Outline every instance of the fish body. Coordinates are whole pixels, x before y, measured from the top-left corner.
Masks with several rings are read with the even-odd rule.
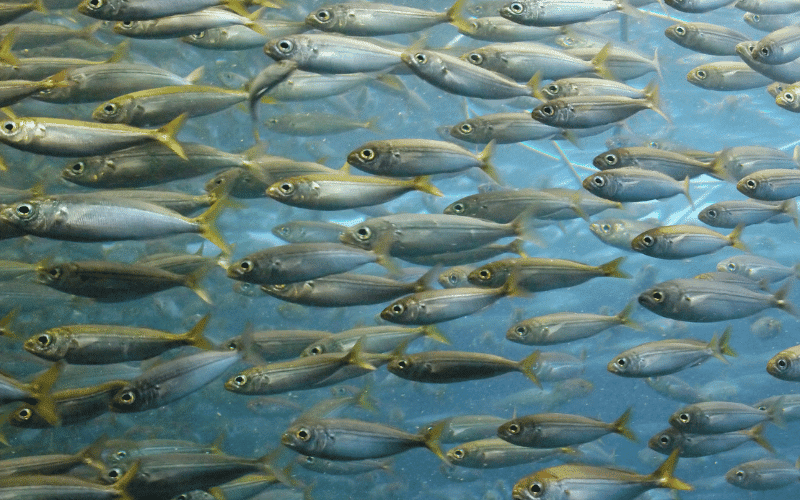
[[[492,169],[489,162],[493,147],[487,146],[482,153],[477,155],[462,147],[449,142],[423,139],[394,139],[367,142],[348,154],[346,162],[356,168],[372,174],[393,177],[412,177],[436,174],[460,172],[475,167],[488,171]]]
[[[588,191],[597,196],[617,202],[633,202],[667,198],[680,194],[684,194],[690,202],[688,175],[684,178],[684,182],[677,181],[672,177],[661,172],[634,167],[623,167],[602,171],[591,175],[583,180],[582,185]]]
[[[618,268],[626,258],[619,258],[599,266],[594,266],[575,261],[563,259],[531,258],[524,257],[497,261],[484,265],[473,271],[468,276],[469,282],[475,286],[486,287],[496,287],[503,286],[512,277],[515,286],[530,292],[536,292],[575,286],[597,277],[611,277],[627,279],[629,275]]]
[[[540,384],[531,370],[534,358],[530,356],[519,362],[513,361],[497,356],[489,354],[457,351],[426,351],[420,353],[398,356],[391,360],[387,366],[388,370],[396,376],[409,380],[426,383],[448,383],[459,382],[489,378],[515,371],[519,371],[538,384]]]
[[[570,454],[573,451],[567,448],[546,449],[527,448],[511,444],[499,438],[492,438],[464,443],[457,447],[450,450],[446,453],[448,460],[456,466],[481,469],[501,468],[547,460]]]
[[[617,433],[635,441],[635,436],[628,426],[632,411],[629,407],[616,421],[609,423],[598,420],[577,415],[556,413],[543,413],[514,418],[498,427],[497,436],[514,445],[537,448],[555,448],[581,444],[594,440],[611,433]]]
[[[716,401],[696,403],[685,407],[672,414],[669,418],[669,423],[675,428],[685,433],[700,434],[718,434],[746,429],[773,419],[771,409],[764,410],[755,408],[741,403]]]
[[[402,49],[393,48],[369,39],[319,33],[299,34],[270,40],[264,47],[266,54],[277,61],[289,59],[296,62],[300,70],[322,73],[344,73],[344,74],[387,70],[401,63],[400,56]]]
[[[740,61],[716,61],[693,68],[686,76],[687,81],[697,86],[705,89],[723,91],[737,91],[763,87],[773,80],[753,69],[745,63]]]
[[[685,225],[675,225],[673,226],[663,226],[646,231],[632,240],[631,247],[636,251],[654,257],[664,259],[683,259],[714,252],[728,246],[741,249],[746,249],[739,239],[743,226],[739,225],[727,236],[701,226]]]
[[[327,32],[335,32],[351,36],[379,36],[403,33],[417,32],[448,21],[453,17],[452,12],[460,8],[461,1],[447,12],[437,12],[387,3],[371,2],[353,2],[323,6],[311,12],[306,18],[306,23],[309,27]]]
[[[714,455],[734,449],[750,441],[757,443],[768,451],[775,452],[763,436],[765,424],[760,424],[749,429],[717,434],[684,434],[675,428],[670,427],[654,435],[648,442],[648,446],[655,451],[667,455],[678,449],[680,457],[701,457]]]
[[[381,318],[394,323],[414,325],[427,325],[447,321],[472,314],[487,307],[506,295],[512,293],[509,285],[498,288],[483,288],[463,287],[440,290],[431,290],[415,293],[400,299],[385,308],[380,314]]]
[[[679,181],[684,180],[687,176],[693,178],[705,174],[714,176],[715,172],[711,169],[709,164],[677,152],[649,147],[634,146],[617,148],[612,149],[598,155],[593,160],[593,165],[603,171],[613,169],[632,167],[646,170],[659,172]]]
[[[653,94],[650,99],[635,99],[619,96],[576,96],[554,99],[538,106],[532,112],[532,117],[536,120],[552,126],[570,129],[575,128],[581,129],[595,127],[624,120],[636,113],[646,109],[650,109],[662,115],[666,120],[666,115],[659,109],[657,96]]]
[[[589,21],[605,13],[622,10],[626,4],[615,0],[572,0],[566,1],[544,0],[519,0],[505,5],[500,10],[501,16],[523,25],[530,26],[562,26],[579,22]]]
[[[506,337],[510,341],[526,345],[551,345],[563,343],[590,337],[614,326],[623,325],[636,329],[641,328],[630,318],[633,308],[631,304],[618,314],[613,316],[569,312],[559,313],[530,318],[517,323],[507,330]]]
[[[728,228],[734,228],[740,224],[749,225],[765,222],[777,223],[792,220],[797,221],[797,208],[795,200],[788,200],[778,203],[764,203],[752,200],[731,200],[714,203],[702,209],[698,215],[699,220],[713,227]]]

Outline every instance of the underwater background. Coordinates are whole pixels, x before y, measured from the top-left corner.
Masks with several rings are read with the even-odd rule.
[[[647,438],[668,426],[667,418],[685,404],[657,392],[642,379],[617,377],[605,369],[615,355],[641,343],[670,338],[708,339],[731,327],[731,347],[739,354],[726,365],[715,359],[675,374],[705,398],[752,404],[769,396],[797,393],[797,383],[778,380],[764,370],[773,355],[798,343],[797,318],[773,308],[743,319],[712,323],[689,323],[662,318],[636,304],[632,317],[645,328],[640,332],[620,325],[585,340],[540,348],[585,357],[581,388],[572,394],[553,381],[539,389],[520,373],[451,384],[424,384],[403,380],[381,368],[363,378],[350,380],[337,392],[323,388],[268,397],[246,396],[225,391],[223,382],[249,365],[243,361],[206,387],[164,407],[140,413],[108,413],[83,424],[46,429],[4,429],[10,446],[0,449],[2,458],[79,450],[101,436],[176,439],[210,443],[222,435],[221,450],[233,455],[256,458],[280,447],[280,435],[301,412],[335,395],[359,390],[367,383],[376,411],[348,408],[343,415],[388,424],[412,432],[434,421],[457,415],[485,414],[506,417],[549,411],[578,414],[611,422],[631,406],[636,443],[612,434],[582,448],[586,461],[651,473],[666,457],[647,448]],[[664,29],[677,21],[702,21],[734,28],[756,41],[765,34],[744,23],[741,10],[725,7],[703,14],[687,14],[649,3],[636,18],[613,12],[576,27],[560,43],[573,44],[617,42],[657,60],[659,71],[626,82],[639,89],[656,79],[662,108],[672,123],[648,109],[595,136],[554,142],[548,140],[496,145],[491,159],[505,188],[581,188],[580,181],[594,171],[592,158],[613,146],[631,145],[716,151],[733,146],[758,145],[779,148],[791,156],[800,139],[795,114],[777,107],[765,88],[726,93],[698,88],[685,80],[691,68],[725,57],[693,53],[664,37]],[[508,342],[504,332],[519,319],[564,311],[616,314],[653,284],[715,270],[717,262],[743,252],[732,248],[683,260],[660,260],[605,244],[590,231],[590,222],[609,217],[658,220],[662,224],[699,224],[697,212],[715,201],[744,198],[731,183],[702,175],[689,183],[693,207],[684,196],[649,202],[626,203],[622,210],[608,210],[586,221],[578,218],[537,226],[536,241],[524,243],[527,256],[569,259],[597,265],[625,256],[622,268],[632,279],[597,278],[574,287],[503,299],[482,311],[437,325],[453,346],[447,347],[424,338],[408,346],[408,352],[447,349],[488,353],[519,361],[537,348]],[[222,268],[214,267],[201,282],[213,302],[207,305],[188,289],[177,288],[132,301],[111,304],[81,300],[42,286],[28,292],[29,275],[0,285],[2,311],[21,309],[10,328],[18,337],[0,339],[2,371],[26,380],[51,365],[22,349],[23,339],[62,324],[98,323],[148,327],[178,333],[189,329],[204,315],[211,314],[206,336],[219,345],[247,330],[314,329],[335,332],[376,323],[385,304],[342,308],[316,308],[291,304],[259,293],[238,294]],[[408,93],[377,85],[361,85],[339,96],[312,101],[259,104],[258,135],[269,154],[341,168],[348,153],[368,141],[395,138],[449,139],[439,132],[473,115],[532,109],[534,100],[489,101],[451,95],[402,70],[398,75]],[[428,450],[411,450],[393,458],[389,469],[354,477],[325,475],[294,466],[289,475],[309,486],[311,498],[423,499],[427,498],[508,499],[515,481],[558,460],[497,469],[477,470],[447,466]],[[374,208],[321,213],[285,206],[267,197],[236,200],[217,220],[221,234],[235,248],[231,262],[259,249],[284,244],[270,229],[290,220],[321,220],[352,226],[372,216],[403,212],[440,213],[447,205],[492,183],[484,173],[474,168],[462,174],[432,177],[443,198],[415,192]],[[183,76],[203,65],[203,84],[239,89],[273,61],[260,48],[238,51],[204,50],[176,40],[130,40],[129,60],[158,66]],[[218,250],[194,234],[156,240],[109,243],[60,242],[33,236],[3,240],[1,259],[30,262],[104,259],[129,262],[154,252],[187,252],[216,257]],[[727,499],[773,498],[774,492],[743,491],[725,482],[725,473],[737,464],[771,455],[752,442],[733,450],[703,458],[680,458],[675,475],[695,487],[680,498]],[[197,142],[233,153],[254,147],[254,124],[248,111],[234,107],[212,115],[191,118],[177,136],[181,142]],[[41,180],[48,194],[87,191],[60,178],[70,159],[39,156],[2,146],[0,152],[10,169],[2,174],[3,186],[24,189]],[[311,137],[278,134],[263,126],[265,119],[289,112],[325,112],[360,121],[376,119],[376,131],[364,129]],[[746,226],[741,239],[751,252],[791,266],[798,262],[799,229],[792,222]],[[134,378],[142,368],[138,362],[116,365],[66,366],[54,390]],[[418,33],[383,37],[398,44],[467,49],[489,44],[460,34],[454,26],[445,23]],[[104,60],[123,39],[104,25],[91,41],[77,40],[39,52],[63,57],[95,51],[95,60]],[[14,114],[88,120],[98,103],[60,105],[27,100],[13,107]],[[794,462],[800,454],[797,421],[780,427],[769,423],[764,434],[780,459]],[[80,27],[95,21],[67,8],[44,15],[33,13],[22,19]],[[299,20],[324,2],[298,1],[267,11],[263,17]],[[158,188],[201,194],[211,175],[168,183]],[[300,498],[304,490],[278,485],[259,495],[264,498]],[[450,6],[446,0],[401,4],[444,12]],[[489,15],[500,3],[467,3],[466,11]],[[372,263],[356,272],[384,275],[387,271]],[[669,490],[651,490],[641,498],[671,498]],[[164,355],[165,360],[197,351],[187,346]],[[787,300],[800,305],[800,290],[792,284]],[[295,451],[284,450],[277,462],[285,464],[295,459]],[[410,276],[419,276],[426,269],[403,263]],[[484,147],[460,143],[477,153]]]

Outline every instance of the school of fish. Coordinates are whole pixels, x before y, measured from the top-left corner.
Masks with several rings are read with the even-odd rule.
[[[772,499],[800,488],[800,339],[798,329],[800,139],[794,119],[800,111],[800,0],[469,0],[395,3],[268,0],[10,0],[0,3],[0,400],[0,498],[10,500],[171,500],[471,498],[485,500]]]

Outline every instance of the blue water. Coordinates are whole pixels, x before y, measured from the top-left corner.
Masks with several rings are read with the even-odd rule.
[[[584,377],[594,384],[593,392],[553,409],[613,421],[630,405],[635,409],[631,426],[640,439],[636,444],[614,435],[603,438],[595,455],[647,474],[665,458],[646,448],[646,439],[667,426],[667,416],[683,405],[651,390],[642,379],[623,379],[605,371],[614,355],[640,343],[667,338],[707,339],[731,325],[733,332],[731,346],[740,354],[727,365],[713,359],[676,376],[718,398],[751,404],[767,396],[797,392],[797,384],[774,379],[764,371],[768,358],[798,342],[796,318],[774,309],[749,318],[713,324],[691,324],[664,319],[638,306],[634,318],[646,327],[643,333],[619,327],[587,340],[549,348],[587,357]],[[765,145],[791,152],[799,140],[794,115],[778,108],[764,89],[738,93],[705,91],[686,82],[685,75],[692,67],[721,58],[693,53],[670,42],[662,33],[673,21],[648,15],[627,21],[627,45],[647,55],[658,51],[662,106],[672,123],[647,110],[626,121],[619,130],[580,140],[579,147],[562,140],[559,145],[582,179],[592,171],[591,161],[617,135],[628,141],[671,143],[712,152],[734,145]],[[454,349],[496,354],[515,360],[527,356],[534,349],[504,340],[505,330],[518,318],[567,311],[615,314],[653,283],[714,270],[717,262],[741,251],[731,248],[683,261],[663,261],[606,246],[591,233],[587,223],[579,219],[540,229],[545,246],[525,245],[529,256],[565,258],[598,265],[623,255],[628,258],[622,267],[633,279],[598,278],[576,287],[519,298],[505,298],[482,312],[440,325]],[[305,308],[270,298],[237,295],[221,269],[214,269],[203,282],[215,304],[209,307],[186,289],[176,289],[130,303],[102,304],[72,300],[65,295],[26,306],[15,327],[21,338],[64,323],[132,324],[183,332],[208,312],[212,317],[207,336],[219,342],[241,333],[248,323],[256,329],[327,329],[334,332],[374,323],[383,305],[333,309]],[[188,439],[208,443],[223,433],[225,453],[258,457],[280,446],[279,435],[297,415],[296,409],[255,411],[247,406],[253,399],[223,390],[224,377],[195,394],[159,410],[136,414],[108,414],[81,426],[46,430],[6,431],[12,445],[8,453],[31,454],[80,449],[100,435]],[[369,140],[384,138],[439,138],[437,127],[459,123],[465,116],[512,109],[500,101],[485,101],[449,95],[410,74],[399,77],[426,105],[426,109],[372,86],[322,101],[261,106],[261,118],[288,112],[323,111],[365,120],[377,114],[383,135],[361,130],[333,136],[298,138],[259,130],[271,154],[312,161],[325,158],[329,167],[341,167],[348,152]],[[511,486],[522,477],[555,462],[481,471],[442,471],[440,460],[427,451],[413,450],[395,457],[391,472],[371,473],[370,480],[323,476],[297,468],[292,473],[301,481],[314,484],[313,498],[434,498],[509,499]],[[348,415],[390,424],[411,431],[431,421],[453,415],[490,414],[507,417],[543,411],[543,405],[530,402],[500,403],[535,388],[522,374],[512,373],[492,379],[447,385],[425,385],[402,380],[380,368],[371,378],[371,394],[380,408],[376,415],[353,409]],[[246,82],[272,61],[259,49],[236,53],[205,51],[174,41],[131,41],[131,57],[184,75],[203,64],[206,83],[232,86]],[[269,232],[274,225],[292,219],[328,220],[350,225],[365,219],[364,212],[317,213],[287,207],[266,198],[243,201],[244,207],[226,211],[218,221],[223,235],[235,248],[234,259],[281,242]],[[35,262],[41,259],[74,260],[102,258],[131,261],[146,253],[199,249],[200,237],[184,236],[157,241],[107,244],[53,242],[34,237],[4,241],[2,258]],[[581,185],[550,141],[497,147],[493,159],[503,183],[512,188],[564,187],[578,189]],[[745,492],[725,483],[724,473],[736,464],[768,455],[762,448],[750,443],[713,457],[681,459],[675,475],[696,487],[681,498],[726,499],[772,498],[770,492]],[[658,218],[663,224],[696,223],[699,209],[717,200],[743,199],[734,186],[705,176],[691,181],[692,208],[683,196],[657,202],[628,204],[622,213],[604,212],[600,217]],[[215,115],[191,119],[179,136],[182,141],[202,142],[226,151],[241,151],[254,144],[250,115],[236,108]],[[438,200],[415,192],[368,213],[436,212],[487,182],[478,171],[433,181],[446,195]],[[60,170],[69,160],[34,156],[4,147],[0,151],[12,167],[5,177],[8,186],[29,188],[31,173],[44,179],[51,193],[80,190],[60,180]],[[763,224],[746,228],[742,239],[752,252],[791,265],[798,261],[798,229],[790,224]],[[69,366],[57,388],[84,386],[137,374],[137,365],[108,367]],[[19,340],[3,339],[2,369],[22,378],[48,365],[23,351]],[[729,26],[757,39],[764,35],[743,23],[741,10],[725,8],[708,14],[692,15],[669,10],[667,14],[678,20],[698,20]],[[27,101],[14,108],[20,115],[88,118],[96,104],[61,106]],[[793,462],[800,453],[794,422],[783,429],[769,424],[766,435],[780,457]],[[428,46],[478,47],[485,43],[462,37],[453,26],[442,25],[425,32]],[[307,408],[332,395],[327,388],[284,395],[285,401]],[[765,339],[751,333],[751,324],[768,315],[783,323],[781,334]],[[603,34],[619,41],[623,23],[619,14],[607,14],[596,21]],[[298,19],[323,2],[301,2],[267,15]],[[201,194],[206,178],[172,183],[169,188]],[[89,20],[74,12],[48,17],[59,22],[87,24]],[[448,2],[437,0],[407,4],[444,11]],[[401,44],[413,44],[420,35],[399,35],[386,38]],[[409,350],[442,349],[431,341],[416,341]],[[113,45],[123,39],[103,30],[97,37]],[[652,73],[628,83],[641,89],[656,75]],[[648,498],[668,498],[669,492],[651,491]],[[798,305],[800,298],[796,286],[788,299]],[[656,4],[641,9],[664,16]],[[285,450],[282,461],[294,460],[295,453]],[[203,254],[216,255],[213,245],[206,244]],[[385,273],[379,266],[370,266],[364,272]]]

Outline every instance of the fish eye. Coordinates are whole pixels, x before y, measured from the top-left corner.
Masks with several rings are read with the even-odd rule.
[[[729,272],[735,272],[737,268],[737,266],[735,263],[731,262],[726,266]]]
[[[784,371],[788,369],[790,365],[790,363],[788,359],[781,357],[783,358],[779,358],[776,362],[775,365],[779,370]]]
[[[462,213],[464,212],[466,208],[464,204],[462,203],[457,203],[453,205],[453,212],[458,213]]]
[[[322,347],[318,346],[315,346],[311,348],[309,352],[315,355],[324,353]]]
[[[770,49],[767,47],[762,47],[759,51],[760,55],[764,57],[768,57],[770,54]]]
[[[203,38],[206,36],[206,32],[204,31],[202,31],[195,34],[191,35],[191,38],[198,40]]]
[[[483,56],[481,54],[477,53],[471,53],[468,57],[469,61],[474,64],[478,65],[482,64],[483,60]]]
[[[508,426],[508,431],[512,434],[518,434],[521,430],[521,428],[519,424],[513,423]]]
[[[676,34],[679,36],[683,36],[686,34],[686,30],[683,26],[679,26],[674,29],[675,34]]]
[[[367,227],[361,227],[356,231],[356,235],[358,239],[364,241],[368,240],[371,236],[371,230]]]
[[[737,470],[735,473],[736,477],[740,479],[743,479],[745,475],[745,472],[741,470]]]
[[[417,63],[422,64],[426,64],[427,62],[427,56],[423,53],[417,53],[414,55],[414,59]]]
[[[60,267],[54,267],[47,271],[47,272],[53,279],[57,279],[61,277],[62,273],[62,271]]]
[[[492,275],[491,271],[487,269],[483,269],[479,271],[478,275],[481,279],[486,280],[491,279]]]
[[[115,454],[116,458],[121,459],[123,459],[127,457],[127,452],[124,450],[118,450]]]
[[[16,215],[23,219],[31,218],[34,214],[34,207],[28,203],[24,203],[17,206],[15,210]]]
[[[664,446],[668,446],[671,442],[672,440],[670,436],[666,434],[664,434],[659,437],[659,442]]]
[[[514,331],[518,336],[523,337],[526,333],[527,329],[523,326],[517,326]]]
[[[593,177],[592,182],[595,186],[602,187],[606,184],[606,183],[605,179],[601,176],[597,176]]]
[[[616,361],[616,365],[622,368],[626,367],[627,363],[627,360],[624,358],[618,358]]]
[[[307,456],[305,459],[305,462],[309,464],[315,463],[313,462],[315,461],[314,457]]]
[[[681,413],[678,418],[681,422],[685,424],[690,422],[691,418],[690,414],[686,413]]]
[[[756,23],[760,22],[760,16],[757,14],[753,14],[751,18],[753,22],[757,22]]]
[[[43,334],[38,337],[37,338],[37,342],[41,347],[45,347],[49,346],[52,342],[52,337],[48,334]]]
[[[33,416],[33,412],[28,408],[21,408],[16,414],[17,418],[23,421],[27,421],[28,420]]]
[[[518,2],[514,2],[509,5],[509,10],[514,13],[518,14],[522,13],[525,9],[524,5]]]
[[[132,21],[123,21],[118,24],[123,28],[128,29],[129,29],[133,27],[134,26],[134,22]]]
[[[300,428],[295,434],[296,437],[301,440],[305,442],[306,442],[310,439],[311,435],[310,431],[308,429],[304,428]]]
[[[661,302],[664,298],[662,292],[658,291],[654,291],[651,295],[652,299],[657,302]]]
[[[104,0],[89,0],[88,4],[87,2],[87,7],[91,10],[95,10],[99,9],[103,7],[105,3]]]
[[[618,160],[616,155],[614,154],[609,154],[605,156],[605,160],[608,165],[614,165],[616,164]]]
[[[369,161],[373,160],[376,156],[375,152],[371,149],[367,148],[365,148],[358,153],[358,155],[362,160]]]
[[[555,84],[552,84],[547,87],[547,89],[548,91],[553,94],[557,94],[558,93],[560,89],[559,85]]]
[[[452,456],[457,459],[463,459],[465,455],[464,451],[461,449],[457,449],[453,451]]]
[[[460,132],[464,134],[469,134],[474,130],[472,125],[467,123],[463,123],[459,128]]]
[[[547,116],[553,116],[555,112],[554,108],[550,105],[546,105],[541,108],[542,113]]]
[[[538,482],[534,482],[529,485],[528,489],[531,493],[534,498],[537,498],[541,496],[543,492],[543,488],[542,484]]]
[[[763,405],[762,405],[757,408],[760,411],[767,411],[767,406]]]
[[[74,164],[70,167],[70,171],[76,174],[82,174],[85,168],[85,164],[83,162],[79,162]]]
[[[609,233],[611,230],[611,226],[608,224],[602,224],[600,227],[603,232],[605,233]]]
[[[247,381],[247,376],[243,375],[237,375],[233,380],[234,384],[238,387],[241,387],[245,385]]]
[[[103,107],[103,111],[107,114],[112,114],[116,113],[117,109],[117,105],[113,103],[108,103]]]
[[[400,303],[395,303],[391,308],[392,313],[396,314],[397,315],[402,314],[405,310],[405,309],[404,305]]]
[[[123,471],[119,468],[114,468],[109,470],[107,474],[108,478],[109,478],[116,481],[117,480],[123,475]]]
[[[119,399],[123,404],[127,404],[128,405],[132,404],[136,401],[136,397],[134,393],[132,391],[128,390],[128,391],[123,392]]]
[[[755,189],[758,187],[758,183],[756,180],[752,179],[748,179],[745,183],[746,187],[750,189]]]
[[[326,10],[327,9],[323,9],[319,11],[318,11],[315,16],[317,20],[321,22],[325,22],[329,21],[333,17],[330,11]]]
[[[455,273],[453,273],[448,276],[448,282],[454,285],[458,283],[459,279],[458,275]]]
[[[641,240],[644,245],[648,247],[651,247],[655,242],[655,238],[649,235],[645,235]]]
[[[293,184],[289,182],[283,182],[279,187],[280,191],[284,194],[290,194],[294,192],[295,188]]]
[[[716,218],[717,216],[717,211],[714,209],[710,209],[706,212],[708,216],[712,218]]]
[[[17,126],[16,122],[10,120],[5,122],[2,126],[3,130],[8,133],[12,133],[16,131],[17,130]]]
[[[783,97],[785,101],[790,103],[793,102],[795,97],[793,93],[789,92],[785,92],[787,93],[784,93]]]
[[[401,369],[405,369],[408,368],[408,363],[405,359],[401,359],[397,361],[396,366]]]
[[[275,46],[281,53],[287,54],[291,53],[294,47],[293,41],[286,39],[279,41]]]
[[[707,76],[707,72],[704,70],[697,70],[695,73],[695,74],[700,80],[704,80]]]
[[[243,272],[251,272],[254,267],[254,263],[250,260],[244,260],[240,262],[239,267]]]

